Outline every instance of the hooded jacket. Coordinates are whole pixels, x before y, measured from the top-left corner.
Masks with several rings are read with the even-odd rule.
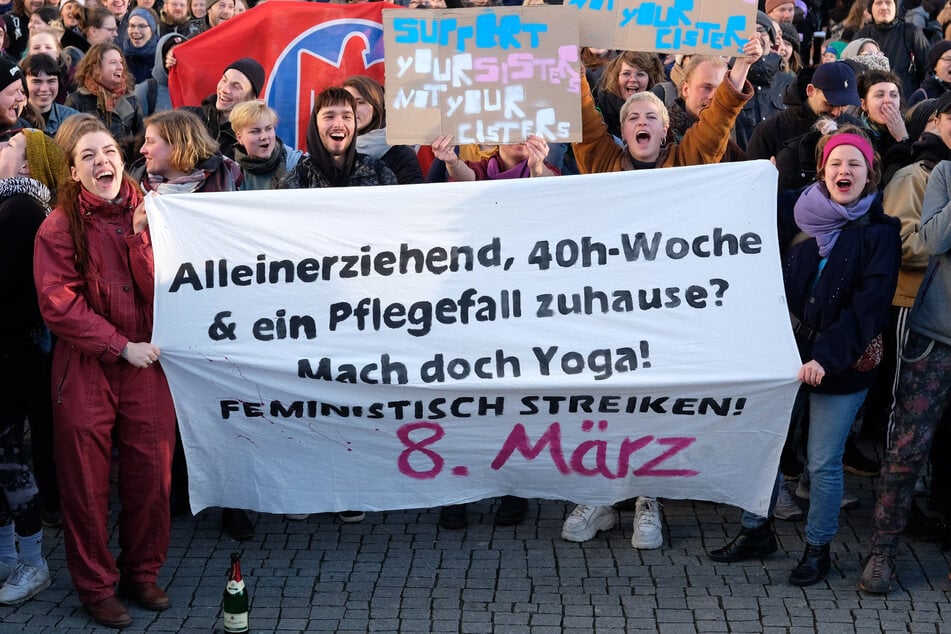
[[[358,136],[356,142],[357,152],[382,161],[395,175],[399,184],[415,184],[425,182],[415,151],[407,145],[399,145],[391,146],[386,143],[386,128],[381,128],[363,133]]]
[[[931,256],[910,317],[910,327],[913,331],[951,346],[951,262],[951,175],[951,161],[943,161],[935,167],[928,182],[922,210],[918,239],[923,251]]]
[[[150,102],[148,97],[150,80],[146,79],[135,86],[134,93],[142,109],[144,117],[157,112],[167,111],[172,109],[168,85],[168,73],[164,61],[163,51],[165,42],[174,37],[182,37],[176,33],[171,33],[159,39],[155,53],[151,76],[154,81],[155,89],[155,96],[154,109],[150,107]]]

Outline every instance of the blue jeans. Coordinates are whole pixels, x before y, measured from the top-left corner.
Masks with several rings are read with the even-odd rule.
[[[793,412],[794,418],[798,408],[808,404],[810,417],[807,451],[807,468],[810,475],[810,503],[806,526],[806,541],[811,545],[820,546],[830,543],[837,531],[843,487],[842,459],[846,442],[856,415],[869,390],[865,389],[858,392],[847,394],[828,394],[800,391]],[[747,528],[756,528],[766,523],[767,519],[744,511],[742,525]],[[771,513],[782,478],[778,477],[775,484],[770,509]]]

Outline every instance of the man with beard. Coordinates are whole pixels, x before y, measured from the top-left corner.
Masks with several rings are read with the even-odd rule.
[[[668,142],[680,143],[687,131],[699,121],[700,113],[709,106],[718,87],[724,79],[728,70],[726,62],[718,56],[693,55],[684,68],[684,79],[679,88],[680,96],[671,103],[668,109],[670,124],[668,132]],[[732,162],[744,160],[743,150],[731,139],[720,162]]]
[[[229,158],[234,159],[234,150],[237,140],[229,121],[231,110],[239,103],[257,98],[264,86],[265,74],[263,67],[253,58],[242,58],[228,65],[219,81],[216,92],[203,100],[200,107],[184,107],[203,120],[209,133],[219,144],[221,153]]]
[[[349,91],[341,87],[329,87],[317,95],[306,133],[306,146],[309,156],[305,155],[279,184],[279,189],[291,189],[358,186],[397,185],[396,175],[382,161],[356,152],[356,101]],[[342,523],[353,523],[363,521],[365,512],[349,510],[338,513]],[[296,516],[291,519],[299,519],[304,516]]]
[[[356,152],[356,102],[348,91],[339,87],[330,87],[321,92],[316,99],[306,134],[306,145],[309,156],[304,156],[282,182],[280,188],[287,189],[352,186],[385,185],[398,184],[393,172],[381,161]]]
[[[20,113],[27,100],[24,88],[23,74],[19,67],[6,59],[0,58],[0,133],[17,128],[31,127],[28,122],[20,118]]]
[[[160,12],[159,30],[162,37],[171,33],[176,33],[188,36],[192,35],[189,26],[188,0],[166,0]]]

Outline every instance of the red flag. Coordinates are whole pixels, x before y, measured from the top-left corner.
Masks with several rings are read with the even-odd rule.
[[[303,148],[306,129],[314,97],[326,87],[339,84],[350,75],[368,75],[384,85],[382,9],[398,6],[379,2],[346,5],[272,0],[243,13],[175,47],[177,63],[169,77],[170,96],[174,105],[199,105],[204,98],[214,93],[218,82],[227,65],[243,57],[253,57],[264,67],[267,79],[262,97],[279,115],[278,134],[285,143],[296,148]]]

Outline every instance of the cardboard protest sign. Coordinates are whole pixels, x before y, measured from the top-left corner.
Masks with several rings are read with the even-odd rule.
[[[580,141],[580,85],[577,23],[560,6],[530,6],[436,10],[388,10],[383,12],[387,108],[387,141],[391,144],[429,144],[439,135],[452,134],[457,143],[497,144],[518,142],[533,134],[552,142]]]
[[[156,274],[154,340],[173,393],[188,465],[192,509],[217,506],[292,513],[430,507],[506,494],[604,504],[640,495],[720,501],[765,514],[797,386],[798,356],[786,310],[775,222],[776,168],[760,162],[582,176],[364,188],[338,188],[151,197],[147,200]]]
[[[638,51],[668,53],[693,53],[723,55],[734,55],[741,52],[743,46],[755,29],[756,1],[750,0],[566,0],[565,9],[575,13],[580,24],[581,46]]]

